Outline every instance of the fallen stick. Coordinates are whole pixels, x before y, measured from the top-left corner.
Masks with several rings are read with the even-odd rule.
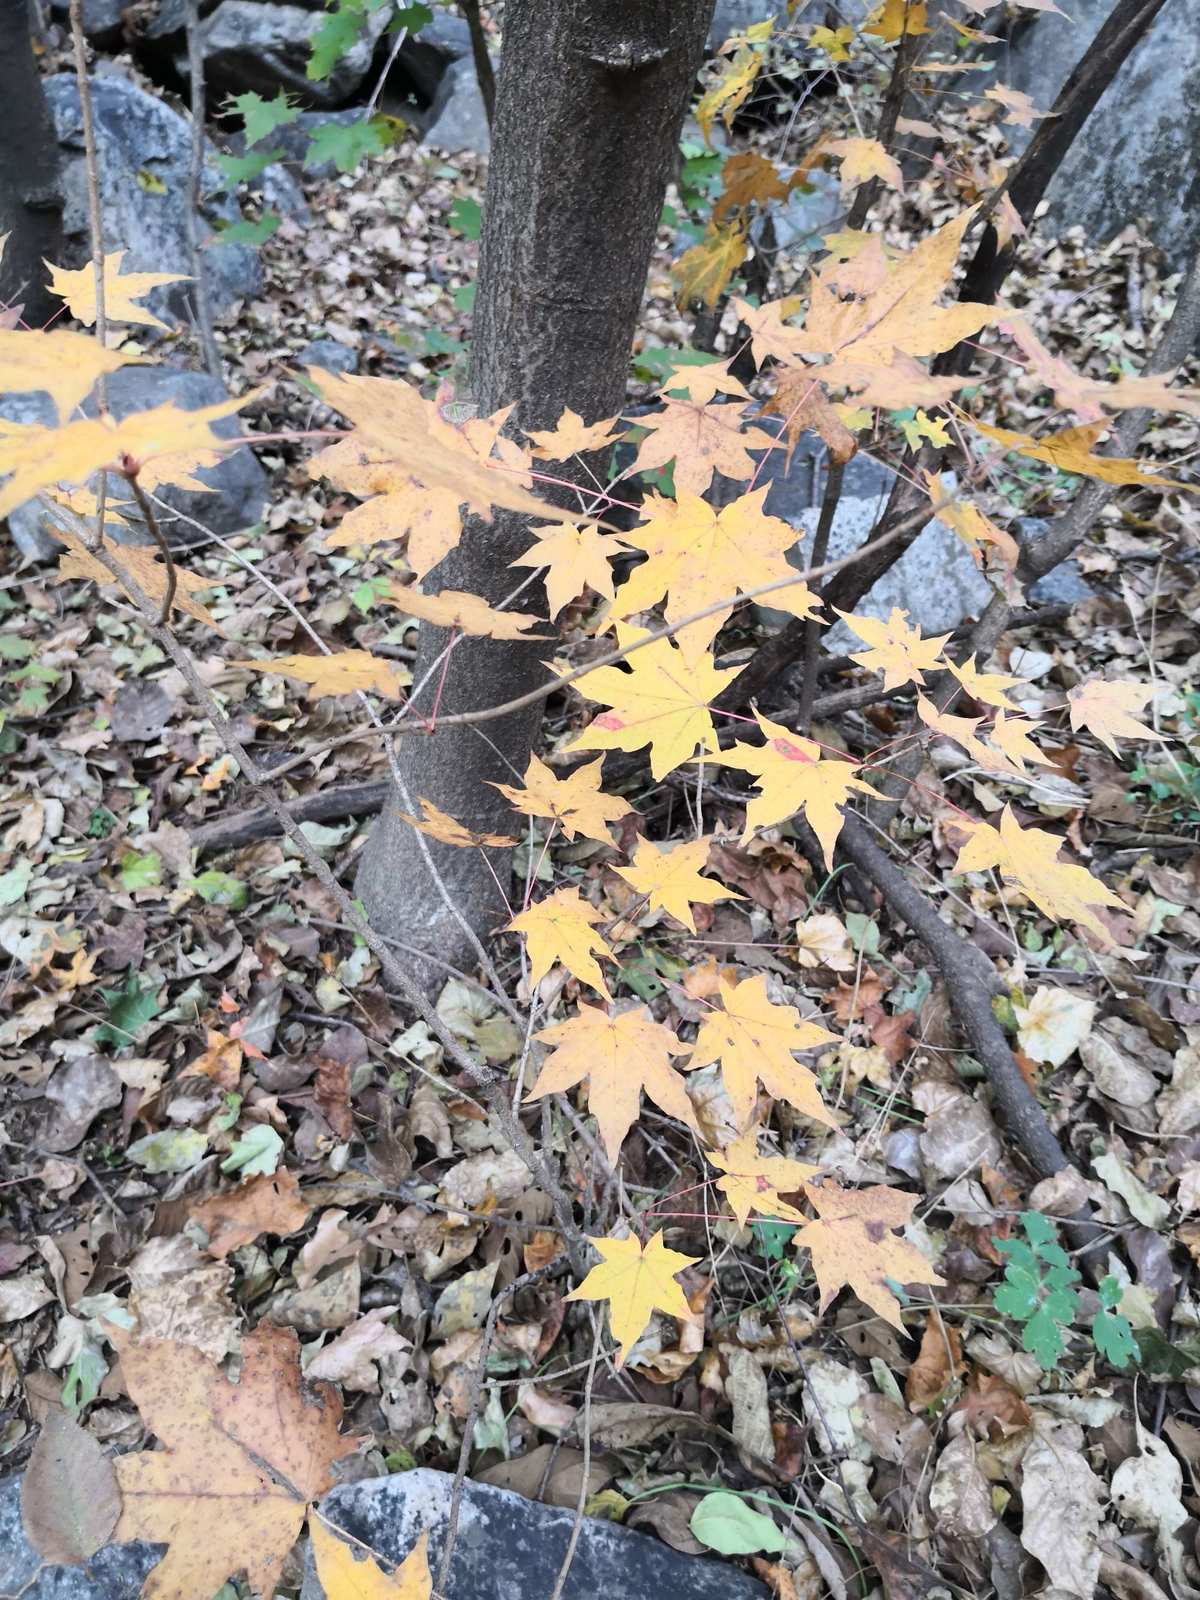
[[[382,810],[391,786],[389,778],[336,786],[285,804],[294,822],[328,822],[355,815],[370,815]],[[234,848],[282,834],[283,830],[280,820],[265,806],[227,816],[191,829],[189,836],[193,846],[203,852]]]

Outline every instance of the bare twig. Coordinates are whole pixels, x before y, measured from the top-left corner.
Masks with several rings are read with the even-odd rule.
[[[160,626],[166,626],[169,622],[178,586],[177,570],[169,547],[160,527],[149,499],[139,481],[136,463],[129,462],[123,473],[148,530],[154,539],[165,563],[166,576],[159,620]]]
[[[807,733],[811,722],[816,689],[822,627],[821,619],[812,616],[805,623],[803,678],[797,729],[802,734]],[[814,567],[826,561],[832,526],[841,497],[844,474],[844,463],[834,460],[829,470],[811,554]]]
[[[496,93],[496,80],[485,33],[479,0],[460,0],[460,8],[467,22],[472,51],[473,63],[489,129],[494,125]]]
[[[107,348],[107,324],[104,277],[104,246],[99,161],[82,13],[83,0],[70,0],[69,14],[85,148],[85,163],[91,254],[93,268],[95,300],[95,335],[102,348]],[[105,522],[108,474],[101,470],[98,486],[95,540],[100,541]],[[107,378],[102,372],[96,384],[97,409],[102,416],[107,413]],[[92,543],[90,529],[86,541]]]
[[[589,1307],[593,1329],[593,1342],[585,1380],[583,1409],[581,1482],[570,1535],[566,1551],[549,1600],[561,1600],[580,1536],[589,1490],[591,1443],[591,1409],[594,1380],[603,1324],[594,1307]]]
[[[190,80],[191,138],[189,188],[186,216],[188,241],[195,287],[196,329],[207,370],[218,381],[222,380],[221,362],[215,339],[211,290],[203,258],[198,229],[203,190],[204,151],[206,107],[204,56],[199,23],[199,0],[186,0],[186,36]]]

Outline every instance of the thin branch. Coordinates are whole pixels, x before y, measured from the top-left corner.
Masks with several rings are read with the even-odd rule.
[[[204,55],[199,22],[199,0],[186,0],[186,36],[190,80],[191,138],[188,202],[186,216],[188,242],[195,285],[196,326],[206,368],[214,379],[222,380],[221,362],[215,339],[211,288],[205,268],[198,230],[203,183],[206,104]]]
[[[480,0],[460,0],[460,7],[468,26],[474,67],[489,130],[494,126],[496,91],[496,79],[483,25]]]
[[[104,277],[104,244],[99,161],[82,13],[83,0],[70,0],[69,14],[85,148],[85,163],[91,255],[93,269],[95,301],[95,336],[102,348],[107,348],[107,324]],[[95,539],[100,542],[105,524],[108,476],[101,470],[98,483]],[[102,372],[96,384],[97,409],[102,417],[107,413],[107,377]],[[92,544],[90,528],[85,543]]]
[[[591,1461],[591,1406],[597,1359],[599,1354],[603,1324],[594,1307],[589,1307],[593,1329],[593,1342],[585,1380],[582,1437],[581,1481],[568,1545],[549,1600],[561,1600],[574,1558],[584,1518],[584,1512],[588,1497]]]
[[[797,731],[804,735],[810,727],[815,697],[822,628],[822,622],[817,616],[805,619],[803,678]],[[832,526],[841,497],[844,474],[844,463],[835,460],[829,469],[812,550],[813,565],[820,565],[826,560]]]

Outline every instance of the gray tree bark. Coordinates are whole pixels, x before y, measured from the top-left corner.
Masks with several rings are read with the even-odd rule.
[[[58,146],[33,53],[29,10],[26,0],[0,0],[0,234],[10,234],[0,264],[0,305],[23,305],[23,318],[32,327],[40,326],[61,305],[49,295],[43,259],[58,260],[61,238],[63,199],[60,186]]]
[[[483,416],[511,403],[518,428],[551,428],[568,405],[590,423],[615,414],[624,402],[631,346],[662,202],[712,13],[714,0],[507,0],[476,303],[471,396]],[[454,965],[474,965],[471,934],[482,938],[508,918],[498,884],[508,882],[507,853],[480,854],[419,839],[399,815],[410,807],[394,792],[365,848],[356,888],[375,927]],[[414,803],[421,796],[472,828],[519,833],[520,822],[490,783],[520,780],[542,723],[540,704],[508,718],[406,739],[399,754],[403,788]],[[421,711],[459,712],[493,706],[546,682],[552,643],[461,641],[418,699]],[[431,577],[429,587],[468,589],[496,605],[528,574],[508,565],[531,544],[528,518],[497,512],[490,523],[471,520],[460,543]],[[423,626],[413,681],[419,684],[450,640],[447,631]],[[542,598],[534,587],[524,590],[515,609],[537,611]],[[427,846],[445,891],[439,887],[422,854]]]

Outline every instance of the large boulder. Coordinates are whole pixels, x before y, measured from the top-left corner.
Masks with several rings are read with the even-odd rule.
[[[164,102],[120,76],[98,75],[90,78],[98,149],[104,250],[126,250],[124,270],[191,274],[193,265],[188,238],[190,124]],[[63,159],[64,217],[63,265],[78,268],[91,260],[86,164],[78,88],[74,74],[64,73],[47,79],[45,89]],[[243,245],[211,245],[203,252],[215,313],[219,321],[242,298],[256,294],[261,286],[261,269],[255,252]],[[186,324],[190,321],[187,283],[155,290],[142,302],[164,321]],[[235,223],[240,215],[227,195],[207,199],[200,220],[200,238],[210,236],[216,223]],[[219,171],[205,163],[206,190],[215,191],[221,182]]]
[[[1200,145],[1200,0],[1171,0],[1124,65],[1082,129],[1049,190],[1049,218],[1052,226],[1082,225],[1091,241],[1102,244],[1139,217],[1175,267],[1186,267],[1200,244],[1200,184],[1195,157]],[[997,62],[996,79],[1028,94],[1040,110],[1049,110],[1070,72],[1110,12],[1112,0],[1077,0],[1067,8],[1072,19],[1051,13],[1040,14],[1024,26]],[[1005,127],[1020,142],[1031,135]]]
[[[445,73],[455,62],[470,58],[472,53],[469,28],[465,19],[457,13],[439,8],[435,11],[431,21],[403,42],[391,70],[389,85],[410,93],[424,106],[432,105]]]
[[[490,131],[473,59],[466,57],[451,64],[439,85],[424,136],[424,142],[447,153],[461,153],[486,154],[490,148]]]
[[[391,8],[382,7],[369,14],[362,33],[337,61],[328,77],[319,81],[308,79],[307,72],[313,38],[325,23],[321,13],[298,5],[264,3],[260,0],[222,0],[201,27],[206,79],[209,90],[236,93],[251,90],[270,97],[282,89],[301,96],[310,106],[331,107],[344,103],[363,81],[371,67],[375,46],[387,25]]]
[[[159,512],[160,529],[171,543],[186,544],[203,539],[203,533],[180,517],[189,517],[224,537],[261,521],[268,501],[268,475],[249,449],[243,448],[224,454],[215,466],[197,469],[193,476],[209,486],[209,493],[170,485],[154,491],[174,512]],[[225,400],[223,385],[206,373],[154,366],[127,366],[107,377],[107,397],[110,410],[118,420],[131,413],[169,402],[189,411]],[[40,504],[34,499],[16,508],[7,519],[14,540],[27,559],[52,559],[61,546],[46,527]],[[0,403],[0,416],[9,421],[49,424],[54,422],[53,409],[44,395],[5,396]],[[148,535],[137,517],[109,525],[118,542],[145,543]],[[112,474],[108,476],[107,501],[122,510],[129,504],[128,488]],[[232,439],[242,430],[233,416],[214,425],[217,435]],[[95,412],[91,402],[84,409]]]

